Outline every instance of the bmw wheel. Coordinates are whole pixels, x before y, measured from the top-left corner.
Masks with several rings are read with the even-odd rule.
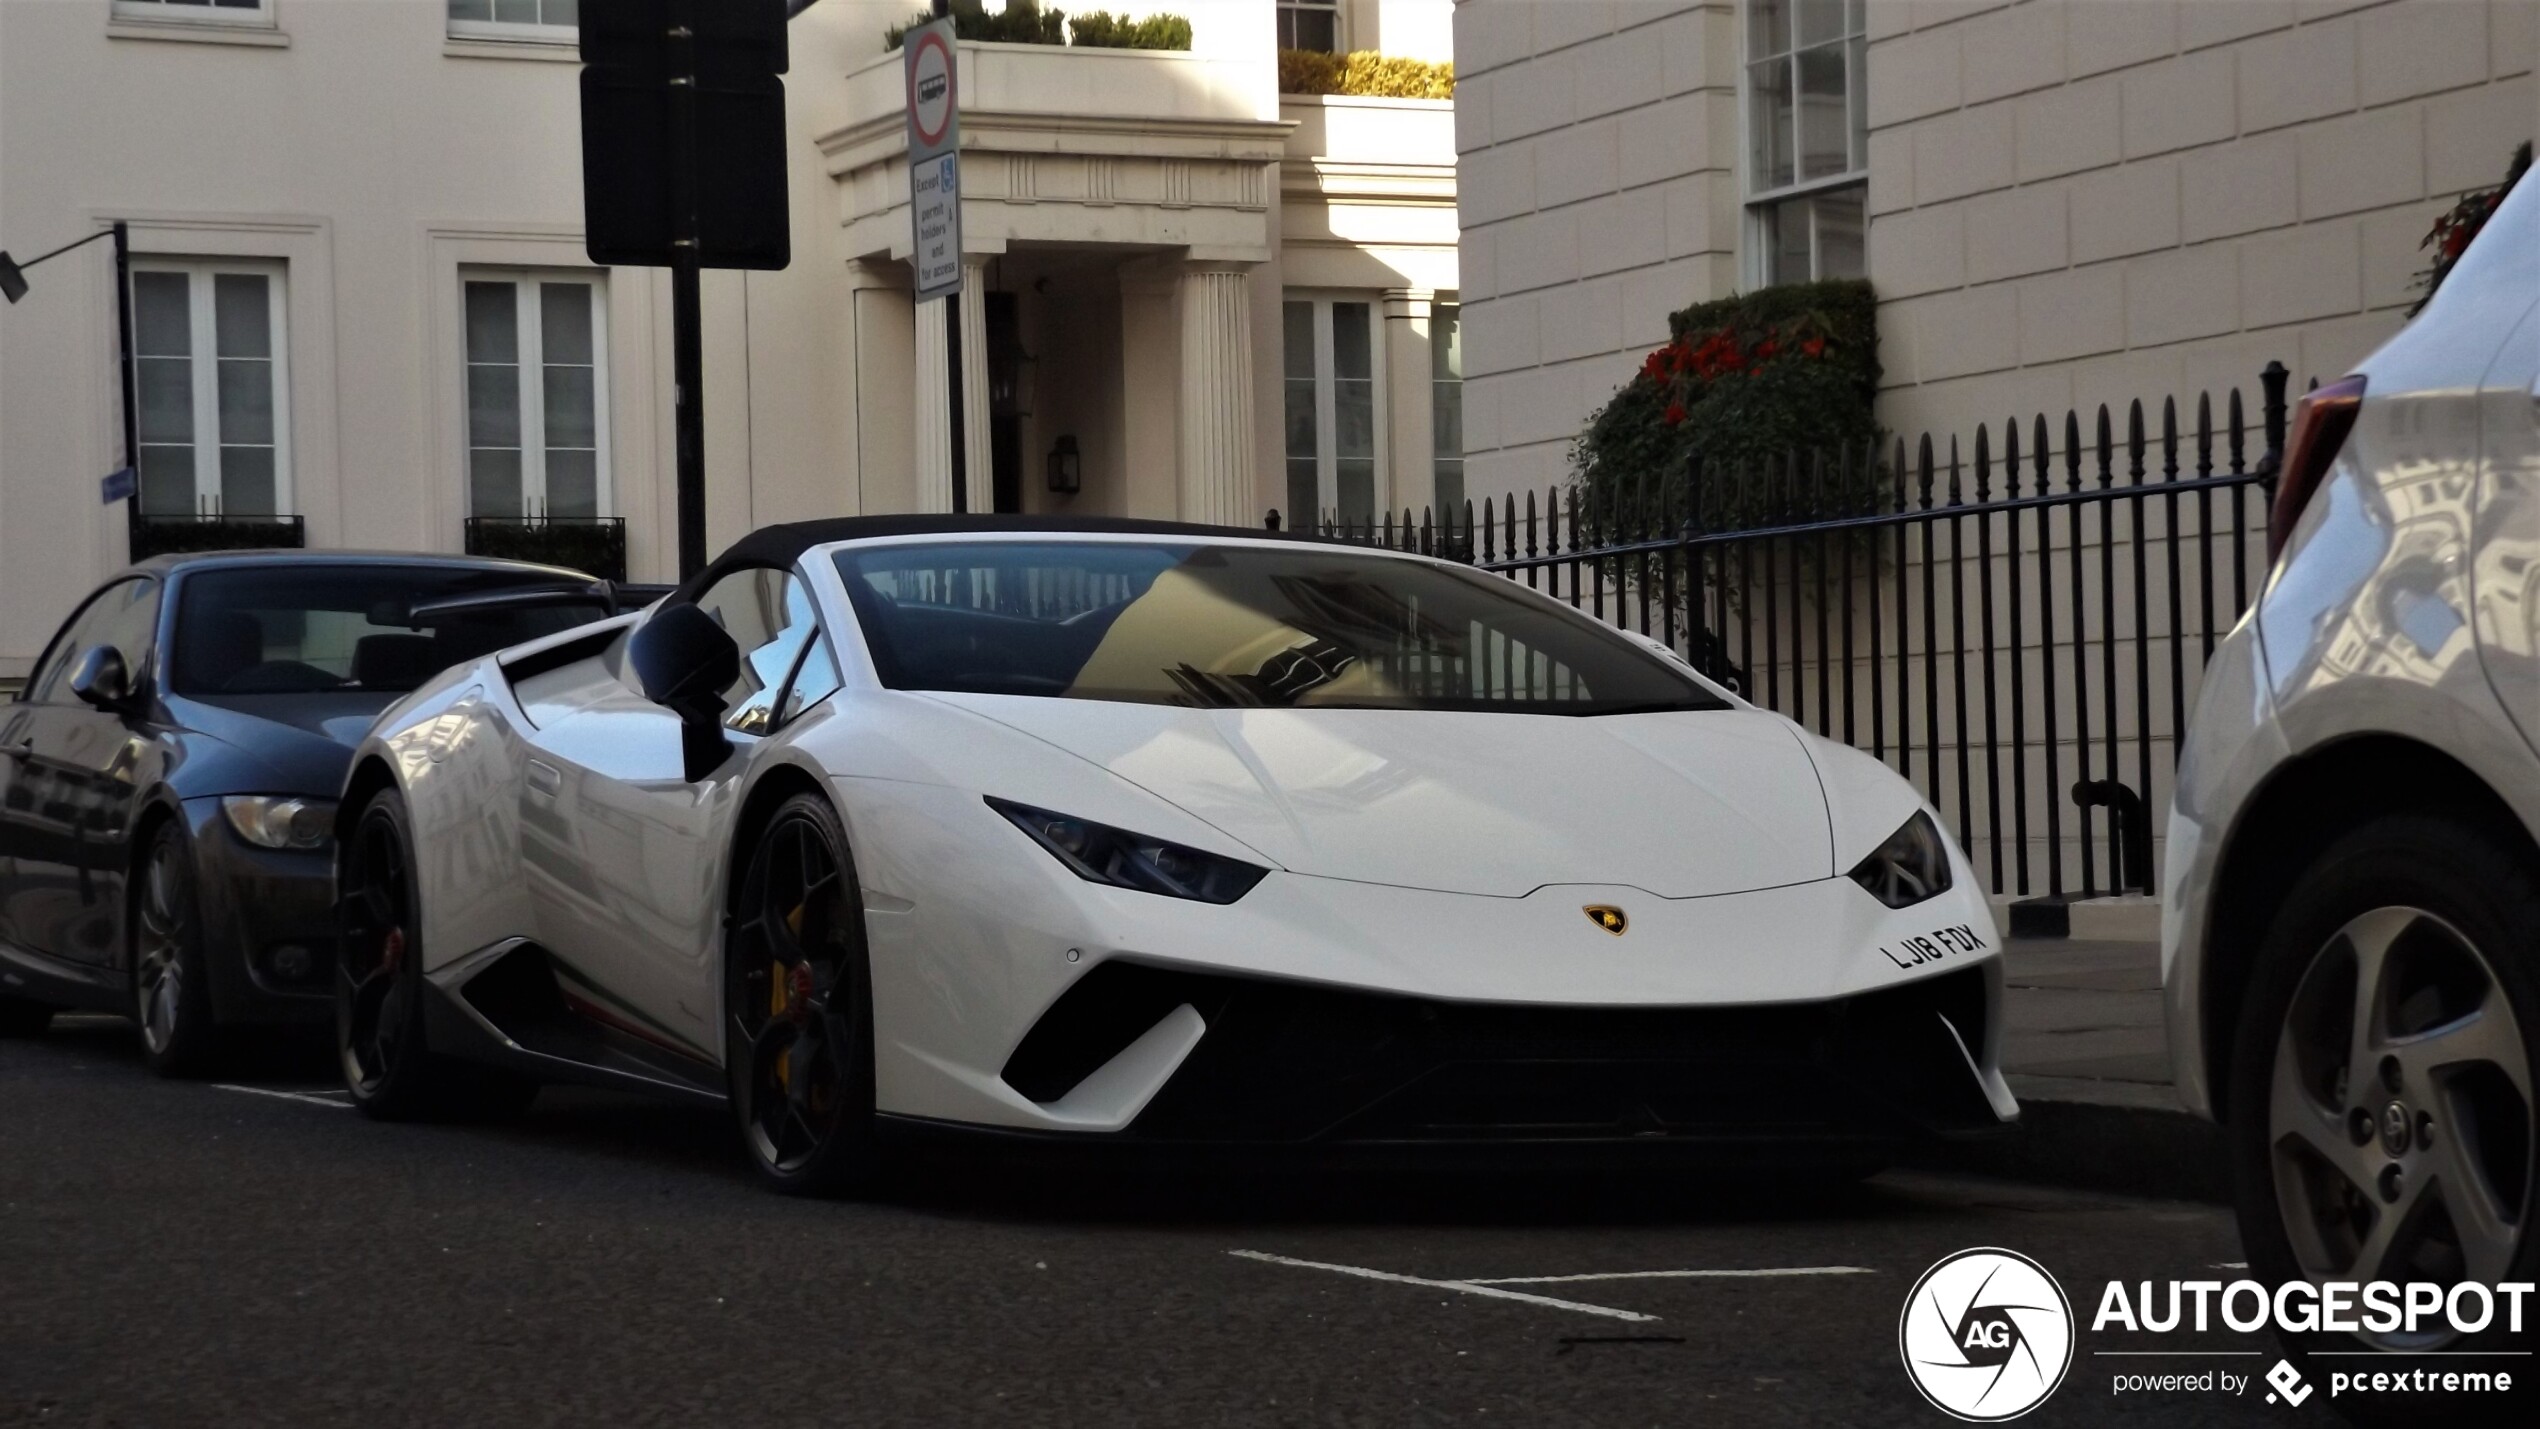
[[[2540,1029],[2532,956],[2540,946],[2540,883],[2519,860],[2465,827],[2420,815],[2374,821],[2339,841],[2296,882],[2261,949],[2235,1045],[2230,1107],[2239,1217],[2252,1267],[2273,1281],[2526,1282],[2540,1269],[2540,1236],[2532,1236],[2535,1136],[2533,1034]],[[2376,1350],[2484,1347],[2497,1335],[2459,1337],[2440,1325],[2359,1337]]]
[[[162,1077],[188,1076],[209,1070],[217,1058],[219,1031],[214,1025],[202,950],[201,924],[193,886],[191,852],[182,826],[172,819],[160,823],[146,847],[130,896],[128,934],[134,1011],[146,1065]]]
[[[782,804],[752,847],[726,952],[726,1059],[729,1090],[745,1150],[763,1183],[788,1194],[830,1194],[861,1187],[873,1176],[873,1071],[869,975],[861,893],[842,827],[825,799],[799,794]]]
[[[339,965],[336,1006],[338,1058],[350,1097],[364,1113],[380,1120],[416,1120],[458,1115],[501,1115],[524,1109],[538,1089],[535,1081],[494,1070],[456,1065],[431,1053],[426,1042],[424,1007],[426,994],[414,870],[405,804],[398,790],[380,791],[363,810],[343,853],[339,876]]]

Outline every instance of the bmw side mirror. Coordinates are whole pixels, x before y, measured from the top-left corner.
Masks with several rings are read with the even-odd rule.
[[[720,721],[726,708],[724,693],[739,681],[740,650],[729,634],[710,616],[693,604],[676,604],[659,610],[633,633],[628,644],[628,661],[644,697],[680,716],[685,779],[695,782],[720,764],[730,748]]]
[[[104,711],[121,712],[131,698],[132,690],[128,669],[120,652],[108,644],[91,647],[80,657],[69,677],[68,685],[73,694],[87,704]]]

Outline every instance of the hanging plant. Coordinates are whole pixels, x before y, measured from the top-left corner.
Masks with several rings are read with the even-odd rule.
[[[1686,308],[1670,318],[1671,340],[1644,355],[1637,372],[1595,416],[1571,452],[1574,479],[1593,509],[1615,512],[1618,519],[1641,519],[1654,508],[1672,522],[1692,516],[1694,493],[1688,485],[1694,454],[1702,458],[1701,521],[1713,531],[1761,524],[1797,503],[1822,515],[1851,515],[1874,509],[1878,490],[1867,457],[1879,435],[1872,408],[1878,385],[1874,296],[1866,281],[1841,280],[1768,288]],[[1827,472],[1794,480],[1786,470],[1794,455],[1807,468],[1822,457]]]
[[[2532,166],[2533,144],[2527,140],[2517,147],[2503,182],[2495,188],[2468,192],[2438,218],[2419,246],[2434,252],[2428,267],[2416,276],[2424,294],[2409,311],[2409,317],[2421,311],[2512,188]]]

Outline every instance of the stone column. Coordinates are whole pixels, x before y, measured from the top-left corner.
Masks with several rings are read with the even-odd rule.
[[[985,513],[994,510],[986,315],[988,259],[985,255],[965,255],[963,259],[964,284],[960,306],[965,468],[968,512]]]
[[[914,304],[915,330],[914,357],[914,428],[915,510],[926,514],[952,511],[951,428],[949,395],[947,326],[943,301],[931,300]]]
[[[1204,524],[1253,527],[1261,520],[1254,478],[1255,434],[1248,264],[1192,260],[1178,276],[1181,351],[1178,433],[1179,520]]]
[[[1389,477],[1385,494],[1394,515],[1409,510],[1414,521],[1435,501],[1431,329],[1435,292],[1429,289],[1388,289],[1383,292],[1386,392],[1389,416],[1386,459],[1382,466]]]

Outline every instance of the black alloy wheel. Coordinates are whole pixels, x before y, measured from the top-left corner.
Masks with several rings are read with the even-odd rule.
[[[2229,1125],[2242,1236],[2253,1270],[2269,1281],[2526,1282],[2540,1275],[2540,1236],[2535,1236],[2535,1032],[2540,1032],[2540,879],[2496,839],[2447,820],[2415,815],[2379,818],[2341,839],[2294,884],[2261,946],[2232,1054]],[[2499,1317],[2486,1333],[2461,1336],[2440,1325],[2350,1336],[2295,1337],[2302,1347],[2403,1351],[2496,1351],[2507,1338]]]
[[[163,1077],[191,1076],[210,1070],[218,1059],[220,1033],[213,1020],[189,842],[180,823],[171,818],[159,823],[145,847],[129,893],[127,926],[134,1012],[146,1065]]]
[[[403,795],[394,788],[380,791],[363,810],[339,858],[339,946],[336,1012],[338,1061],[354,1104],[373,1118],[389,1121],[510,1115],[526,1107],[538,1092],[537,1082],[512,1073],[457,1064],[431,1053],[425,1036],[425,986],[416,877]]]
[[[788,1194],[834,1194],[868,1185],[874,1172],[870,982],[860,889],[842,827],[825,799],[798,794],[781,805],[751,848],[726,952],[726,1063],[730,1094],[745,1150],[763,1183]]]

